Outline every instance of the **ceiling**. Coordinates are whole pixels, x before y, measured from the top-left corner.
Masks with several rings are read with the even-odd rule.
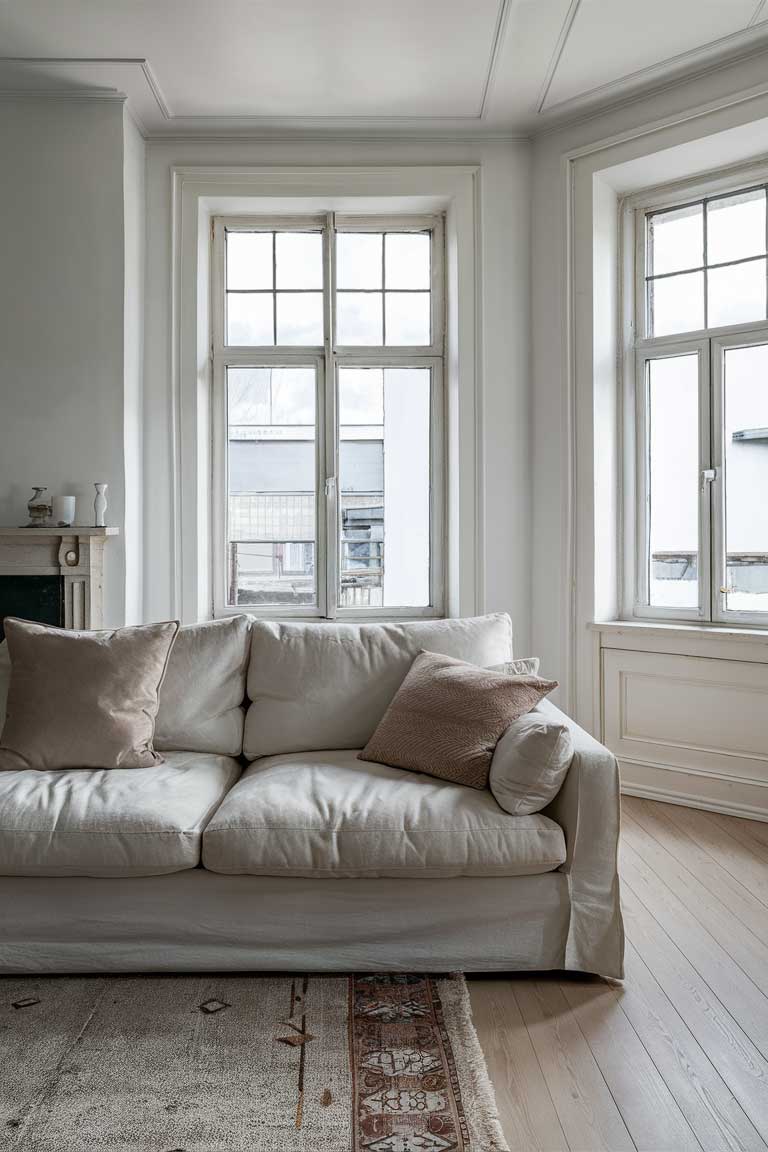
[[[367,131],[530,134],[559,122],[768,45],[768,0],[215,0],[0,0],[0,94],[41,91],[73,95],[123,93],[146,136],[246,133],[297,128],[363,128]]]

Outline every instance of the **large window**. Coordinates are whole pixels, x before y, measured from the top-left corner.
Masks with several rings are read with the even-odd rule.
[[[214,391],[214,605],[216,613],[243,610],[268,616],[435,615],[442,611],[443,380],[443,231],[441,218],[330,216],[286,218],[221,218],[214,220],[213,353]]]
[[[641,616],[766,625],[768,621],[768,200],[764,184],[668,204],[641,205],[634,209],[635,296],[629,352],[634,364],[636,451],[634,518],[635,564],[634,614]]]

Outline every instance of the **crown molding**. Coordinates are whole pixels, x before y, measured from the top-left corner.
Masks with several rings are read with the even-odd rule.
[[[624,99],[599,104],[572,117],[562,117],[540,126],[533,126],[530,135],[533,140],[547,137],[603,118],[606,114],[624,109],[675,90],[688,84],[759,58],[765,57],[768,65],[768,43],[759,46],[748,52],[713,63],[709,67],[675,77],[667,82],[627,94]],[[733,94],[695,105],[692,111],[673,115],[657,122],[663,126],[670,123],[678,123],[693,119],[712,110],[750,101],[768,93],[768,86],[761,85],[737,91]],[[636,132],[630,132],[630,136],[645,134],[646,129],[640,129]]]
[[[64,89],[49,89],[9,88],[0,90],[0,100],[21,100],[25,99],[34,100],[38,99],[72,101],[101,101],[125,103],[127,98],[125,94],[113,89],[84,88]]]
[[[579,7],[581,0],[572,0],[573,16],[569,23],[551,76],[542,94],[537,115],[552,117],[587,106],[600,104],[600,111],[605,111],[607,106],[616,107],[614,97],[626,97],[628,101],[653,95],[684,82],[702,77],[760,54],[768,49],[768,27],[762,29],[751,23],[745,28],[638,70],[618,79],[594,87],[566,100],[559,101],[547,107],[546,101]],[[671,69],[687,69],[674,76],[665,76]],[[716,59],[711,58],[729,46],[727,54]],[[653,85],[653,79],[660,77],[659,84]]]

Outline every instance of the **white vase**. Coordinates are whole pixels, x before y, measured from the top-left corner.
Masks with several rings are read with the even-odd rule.
[[[105,495],[108,485],[107,483],[93,483],[97,493],[94,502],[94,524],[97,528],[105,526],[105,517],[107,506],[107,500]]]
[[[52,501],[53,511],[53,523],[57,526],[71,526],[75,518],[76,500],[74,496],[66,495],[68,496],[55,496]]]

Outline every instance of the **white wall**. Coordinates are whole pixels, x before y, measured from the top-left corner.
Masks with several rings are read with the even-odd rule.
[[[561,680],[560,700],[591,728],[599,722],[599,701],[594,699],[592,658],[595,648],[588,630],[589,620],[614,616],[619,592],[595,577],[595,548],[613,583],[617,583],[615,561],[619,544],[617,409],[611,386],[616,384],[617,368],[609,353],[617,309],[610,297],[616,273],[617,234],[604,211],[620,194],[766,153],[766,135],[759,122],[768,112],[765,84],[765,56],[714,71],[696,80],[671,85],[664,91],[535,139],[533,160],[532,391],[534,437],[532,565],[532,643],[546,673]]]
[[[125,623],[132,624],[142,621],[143,583],[143,474],[142,431],[144,328],[144,273],[146,240],[145,217],[145,142],[126,109],[124,120],[123,180],[125,272],[124,319],[124,404],[125,510],[123,531],[126,569]]]
[[[173,418],[172,368],[174,323],[170,314],[172,257],[171,176],[172,166],[317,165],[375,165],[480,164],[481,168],[479,216],[482,298],[481,356],[482,390],[479,416],[483,454],[483,480],[480,496],[484,509],[485,551],[482,567],[484,586],[478,599],[478,610],[509,610],[514,618],[517,650],[524,655],[530,648],[530,383],[529,368],[530,184],[530,149],[528,143],[488,142],[474,144],[425,141],[307,142],[237,140],[217,142],[150,142],[147,153],[147,258],[145,344],[144,461],[146,501],[144,564],[144,618],[153,619],[170,616],[174,604],[173,565],[174,510],[171,485]]]
[[[48,485],[50,494],[69,493],[78,496],[77,519],[91,523],[95,480],[109,482],[109,523],[123,525],[125,502],[123,431],[123,107],[118,101],[52,99],[0,100],[0,423],[0,524],[24,524],[32,484]],[[124,540],[110,540],[106,552],[105,623],[115,625],[123,620],[125,599]]]

